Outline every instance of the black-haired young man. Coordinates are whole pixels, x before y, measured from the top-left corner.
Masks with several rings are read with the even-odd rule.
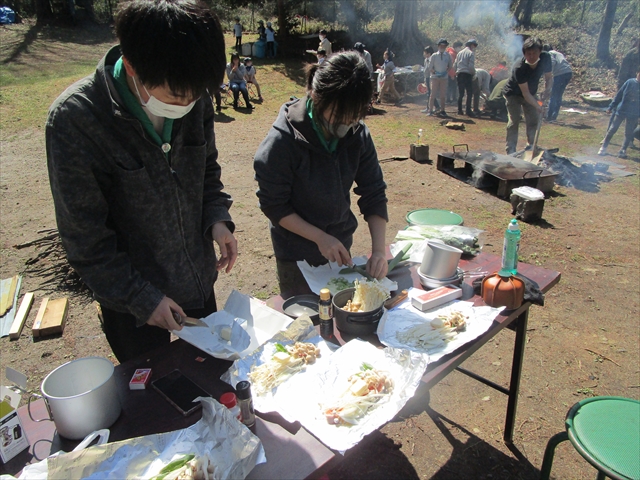
[[[543,109],[542,105],[538,103],[536,96],[540,79],[544,77],[545,89],[541,97],[541,103],[549,98],[553,83],[552,64],[550,55],[542,50],[542,43],[535,37],[529,37],[522,46],[523,57],[516,62],[513,68],[511,76],[503,90],[508,114],[508,119],[506,139],[506,154],[511,154],[516,152],[518,136],[518,128],[520,120],[520,112],[523,111],[526,127],[527,143],[526,150],[532,147],[539,118]]]
[[[225,45],[219,22],[207,6],[197,0],[135,0],[124,5],[116,20],[116,32],[120,45],[111,49],[98,65],[95,73],[68,88],[51,106],[46,127],[47,159],[58,227],[70,263],[93,292],[102,309],[104,331],[117,359],[121,362],[169,343],[171,330],[181,329],[173,314],[203,317],[217,310],[213,286],[219,270],[230,271],[237,257],[237,243],[232,233],[234,227],[229,212],[232,200],[223,190],[213,129],[214,115],[211,95],[221,84],[225,68]],[[217,260],[213,241],[219,245],[220,256]]]

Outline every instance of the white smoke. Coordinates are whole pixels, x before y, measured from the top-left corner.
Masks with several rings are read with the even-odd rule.
[[[490,29],[487,36],[494,45],[496,49],[504,53],[505,57],[510,66],[522,55],[523,38],[514,32],[516,21],[509,9],[510,0],[471,0],[473,1],[461,1],[455,13],[459,27],[464,30],[469,30],[484,26]]]

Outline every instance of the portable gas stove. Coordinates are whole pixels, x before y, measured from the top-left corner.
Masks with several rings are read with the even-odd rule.
[[[497,197],[508,198],[515,187],[526,186],[536,188],[544,193],[552,192],[557,174],[526,161],[510,156],[497,154],[486,150],[469,150],[467,144],[453,146],[453,152],[439,153],[437,159],[437,169],[459,179],[472,183],[478,188],[488,188],[497,187]],[[456,147],[465,147],[465,151],[456,151]],[[456,162],[464,162],[464,166],[458,166]]]

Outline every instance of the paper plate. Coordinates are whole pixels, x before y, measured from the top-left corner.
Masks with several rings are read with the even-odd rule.
[[[406,221],[412,225],[463,225],[463,218],[459,215],[453,212],[437,209],[420,209],[409,212],[406,216]]]

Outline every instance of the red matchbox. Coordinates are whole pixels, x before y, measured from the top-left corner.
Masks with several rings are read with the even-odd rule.
[[[144,369],[137,369],[134,373],[129,384],[129,388],[132,390],[145,389],[149,382],[151,377],[151,368],[146,368]]]

